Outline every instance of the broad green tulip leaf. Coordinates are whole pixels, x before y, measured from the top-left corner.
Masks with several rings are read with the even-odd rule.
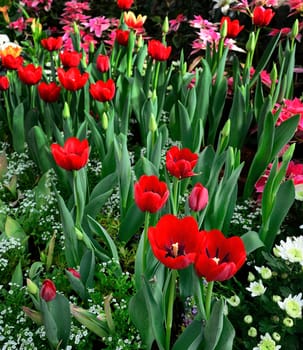
[[[257,249],[264,246],[264,244],[260,237],[258,233],[254,231],[249,231],[247,232],[241,236],[241,238],[243,241],[245,246],[246,254],[248,255]]]
[[[22,270],[21,261],[20,259],[13,273],[11,281],[12,283],[17,285],[21,287],[23,286],[23,275]]]
[[[85,254],[83,256],[80,263],[80,276],[81,280],[86,287],[89,288],[93,288],[94,284],[95,261],[95,255],[93,251],[94,250],[87,250]]]
[[[174,345],[173,346],[172,350],[195,350],[202,349],[201,344],[203,337],[205,325],[203,321],[199,320],[193,320],[190,325],[186,328],[178,338]]]
[[[14,150],[18,153],[23,153],[25,149],[25,136],[24,115],[24,108],[23,103],[20,103],[16,108],[14,111],[13,116],[13,134],[12,136],[13,140],[13,144]]]
[[[134,234],[139,232],[141,226],[143,226],[145,213],[140,210],[134,202],[128,209],[120,225],[119,232],[119,237],[120,241],[127,243],[132,237]]]
[[[235,335],[235,331],[233,326],[227,317],[227,316],[224,315],[223,318],[223,329],[218,343],[215,349],[216,350],[232,350],[233,348],[233,343]]]

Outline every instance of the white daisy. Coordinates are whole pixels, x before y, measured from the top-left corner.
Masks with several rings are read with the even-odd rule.
[[[286,311],[287,315],[293,318],[302,318],[302,310],[303,304],[302,293],[299,293],[299,294],[292,297],[291,293],[287,298],[286,298],[282,301],[278,301],[278,304],[281,309]]]
[[[261,336],[261,340],[258,344],[257,347],[254,347],[253,350],[277,350],[281,349],[281,345],[276,345],[276,343],[274,339],[273,340],[269,333],[264,334],[266,335]]]
[[[264,286],[262,280],[252,282],[250,282],[249,287],[246,288],[251,294],[252,297],[260,296],[264,294],[267,288],[265,287]]]
[[[288,237],[287,236],[286,241],[280,241],[280,245],[276,245],[274,249],[275,249],[275,254],[276,254],[283,259],[292,263],[300,263],[303,267],[303,236],[298,236],[300,237]]]

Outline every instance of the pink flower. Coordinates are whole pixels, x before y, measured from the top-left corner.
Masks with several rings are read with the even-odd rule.
[[[176,18],[169,21],[169,31],[172,32],[177,32],[182,22],[183,22],[187,21],[187,17],[182,14],[178,14]]]
[[[208,203],[208,190],[200,183],[196,183],[191,192],[188,198],[188,203],[191,210],[196,211],[200,211],[204,209]]]
[[[96,17],[89,19],[89,21],[83,25],[87,28],[89,28],[90,32],[95,34],[94,35],[98,38],[101,38],[103,32],[110,28],[110,20],[103,16],[99,17]]]
[[[21,17],[16,20],[9,23],[9,28],[16,30],[20,32],[26,31],[25,30],[27,26],[26,22],[23,17]]]
[[[260,75],[261,81],[265,86],[270,87],[271,87],[272,82],[271,81],[270,75],[266,70],[262,70],[264,71],[261,71]],[[250,75],[252,78],[253,74],[254,76],[255,70],[252,66],[250,69]]]
[[[284,100],[283,106],[277,121],[277,125],[279,125],[284,121],[292,117],[297,114],[301,115],[300,116],[299,124],[298,125],[298,129],[299,131],[303,131],[303,104],[300,99],[296,97],[292,100]],[[277,111],[280,106],[278,104],[277,107]]]

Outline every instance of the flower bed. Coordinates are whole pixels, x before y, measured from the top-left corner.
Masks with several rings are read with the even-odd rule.
[[[1,46],[0,105],[1,140],[0,155],[0,297],[0,344],[3,349],[156,349],[164,350],[205,349],[221,350],[238,349],[299,349],[303,342],[302,325],[302,281],[303,247],[302,233],[303,167],[301,151],[303,110],[301,84],[300,48],[302,8],[298,2],[289,1],[281,6],[275,2],[213,2],[210,16],[197,12],[197,4],[176,15],[174,5],[167,4],[169,15],[154,16],[157,4],[144,14],[145,5],[128,0],[119,0],[108,8],[108,14],[98,15],[96,2],[67,2],[37,1],[9,2],[1,8],[4,21]],[[277,27],[278,16],[290,26]]]

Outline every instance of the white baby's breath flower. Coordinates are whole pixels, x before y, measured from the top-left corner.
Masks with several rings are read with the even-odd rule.
[[[246,290],[248,290],[250,292],[252,297],[260,296],[264,294],[267,288],[265,287],[264,286],[262,280],[258,280],[260,281],[255,281],[250,283],[248,288],[247,286]]]
[[[302,310],[303,304],[302,293],[299,293],[299,294],[292,297],[291,293],[287,298],[286,298],[282,301],[278,301],[278,304],[281,309],[286,311],[287,315],[293,318],[302,318]]]
[[[253,350],[277,350],[281,349],[281,345],[276,345],[276,343],[274,339],[273,340],[269,333],[264,334],[266,335],[261,335],[261,340],[258,344],[257,347],[254,347]]]
[[[287,237],[285,242],[284,240],[280,241],[280,244],[275,246],[275,250],[276,254],[277,255],[283,259],[292,263],[300,263],[303,267],[303,236],[298,236],[300,237]]]

